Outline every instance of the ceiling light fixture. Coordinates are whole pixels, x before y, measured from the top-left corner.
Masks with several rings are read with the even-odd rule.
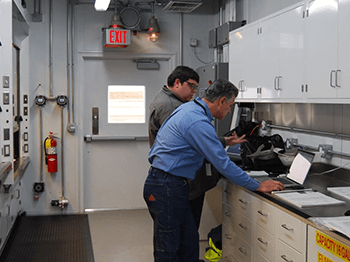
[[[154,1],[151,2],[152,12],[152,16],[149,20],[149,23],[147,33],[149,37],[150,41],[154,42],[157,41],[159,34],[160,30],[159,26],[157,22],[157,20],[154,15]]]
[[[106,11],[108,9],[110,2],[110,0],[95,0],[95,2],[94,7],[96,11]]]

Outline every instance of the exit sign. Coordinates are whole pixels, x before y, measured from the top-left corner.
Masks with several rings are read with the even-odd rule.
[[[130,30],[121,29],[113,28],[109,28],[104,30],[104,35],[105,33],[104,40],[105,40],[104,47],[108,48],[109,47],[126,47],[130,45]]]

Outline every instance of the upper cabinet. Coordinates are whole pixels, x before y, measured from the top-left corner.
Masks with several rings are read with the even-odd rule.
[[[230,60],[229,65],[230,79],[240,90],[240,94],[236,101],[271,102],[285,102],[350,103],[350,66],[348,62],[350,54],[347,47],[350,40],[350,33],[346,27],[350,22],[350,0],[308,0],[292,6],[272,15],[230,33]],[[252,39],[243,39],[247,37]]]
[[[239,98],[252,99],[258,99],[257,87],[259,83],[260,59],[259,61],[260,50],[260,46],[258,30],[260,29],[259,24],[250,24],[252,25],[245,26],[243,30],[234,31],[234,33],[230,32],[229,61],[229,78],[240,90]]]

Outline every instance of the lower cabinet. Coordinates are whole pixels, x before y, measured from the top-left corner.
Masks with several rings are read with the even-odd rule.
[[[268,202],[241,188],[229,182],[225,182],[224,188],[223,205],[223,234],[222,238],[223,244],[223,256],[222,261],[259,262],[305,262],[306,258],[307,244],[306,246],[307,225],[296,217],[292,216],[281,209],[268,203]]]

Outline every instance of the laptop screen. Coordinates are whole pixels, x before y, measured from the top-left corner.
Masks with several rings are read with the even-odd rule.
[[[309,152],[298,150],[298,151],[295,157],[289,170],[289,174],[286,176],[290,179],[302,185],[304,182],[311,167],[313,159],[314,159],[314,154]]]

